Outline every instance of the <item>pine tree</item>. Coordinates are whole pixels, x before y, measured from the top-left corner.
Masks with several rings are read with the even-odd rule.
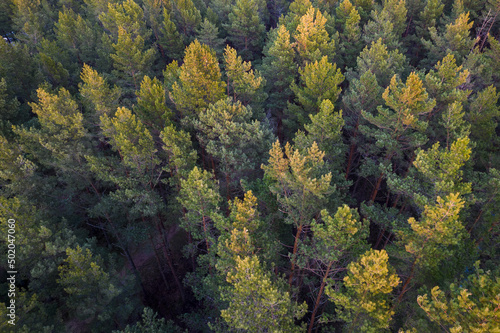
[[[440,61],[438,61],[434,68],[429,71],[425,78],[425,83],[426,89],[432,98],[436,99],[436,107],[434,111],[428,115],[428,119],[442,111],[454,102],[461,103],[465,102],[471,91],[462,88],[471,72],[461,66],[457,66],[455,57],[450,52]]]
[[[219,214],[219,204],[221,200],[219,193],[219,187],[212,174],[206,171],[203,171],[195,166],[190,172],[187,178],[180,181],[181,189],[179,193],[178,200],[187,212],[179,225],[191,234],[194,240],[204,244],[206,253],[211,255],[211,248],[216,242],[214,226],[213,225]],[[191,247],[186,248],[188,256],[195,255],[197,244],[191,244]]]
[[[424,61],[425,64],[434,64],[437,60],[442,59],[445,55],[449,53],[453,54],[458,63],[461,64],[474,47],[476,40],[470,37],[470,31],[473,25],[473,22],[469,22],[469,13],[467,12],[459,15],[454,22],[447,25],[444,31],[440,32],[434,27],[429,27],[430,40],[422,40],[422,42],[430,54]]]
[[[156,77],[152,79],[145,75],[140,88],[140,89],[137,93],[137,105],[133,108],[138,117],[155,136],[158,136],[161,131],[171,122],[172,114],[171,110],[166,105],[166,99],[164,87]]]
[[[466,137],[461,137],[443,149],[440,149],[440,144],[436,143],[429,150],[419,150],[413,164],[420,174],[421,179],[420,181],[421,193],[414,194],[417,203],[421,208],[431,203],[439,196],[443,197],[448,194],[458,192],[465,195],[471,192],[471,184],[463,182],[462,177],[463,173],[461,169],[469,159],[472,151],[469,146],[470,140]]]
[[[211,49],[215,50],[215,51],[219,58],[223,52],[223,47],[226,41],[227,40],[219,37],[220,34],[217,26],[209,20],[206,17],[197,31],[196,39],[202,44],[208,45]]]
[[[228,97],[232,96],[235,101],[238,100],[244,105],[250,105],[254,112],[256,118],[262,118],[256,116],[260,113],[265,96],[263,88],[266,83],[265,79],[260,74],[258,71],[254,71],[251,67],[252,66],[251,62],[243,61],[241,57],[237,55],[236,50],[227,45],[224,52],[225,68],[228,82],[227,85]]]
[[[189,134],[181,130],[176,130],[172,124],[164,128],[160,134],[163,144],[163,149],[167,155],[168,161],[167,166],[163,169],[170,173],[169,183],[179,189],[181,179],[186,179],[190,171],[194,168],[197,157],[196,151],[193,149],[191,139]]]
[[[89,64],[95,64],[95,60],[97,57],[95,50],[97,42],[97,36],[95,27],[92,27],[90,23],[82,18],[78,13],[78,15],[72,10],[64,7],[63,11],[59,13],[59,17],[57,22],[55,25],[55,33],[58,41],[65,50],[70,50],[70,54],[77,59],[79,66],[82,66],[84,63]]]
[[[6,136],[10,136],[11,130],[12,122],[17,122],[18,118],[19,108],[19,103],[16,98],[10,99],[7,93],[7,84],[5,79],[1,77],[0,82],[0,135]]]
[[[344,125],[344,120],[342,116],[342,110],[335,112],[333,104],[330,100],[326,99],[322,101],[317,114],[309,114],[310,123],[304,124],[305,132],[300,131],[296,133],[294,140],[295,145],[299,150],[304,151],[311,146],[313,142],[316,142],[320,150],[325,152],[325,160],[340,167],[343,163],[344,146],[342,140],[342,129]],[[337,170],[337,168],[332,166],[332,169]]]
[[[384,176],[389,170],[394,169],[391,162],[394,156],[403,157],[406,151],[414,149],[426,143],[427,139],[424,133],[427,127],[427,122],[419,119],[421,115],[429,113],[435,105],[435,100],[429,98],[422,82],[416,74],[412,72],[404,85],[395,75],[392,79],[390,85],[383,94],[386,105],[390,107],[390,109],[379,106],[377,115],[370,114],[361,110],[362,117],[376,127],[372,128],[362,125],[359,130],[364,134],[374,138],[376,141],[376,146],[386,152],[385,156],[380,162],[378,169],[380,173],[374,187],[370,200],[374,202]]]
[[[270,152],[269,165],[261,165],[266,177],[272,182],[269,188],[271,192],[277,196],[277,200],[286,214],[285,223],[293,225],[296,229],[296,234],[291,259],[292,263],[291,268],[291,273],[289,277],[289,284],[291,285],[293,281],[294,270],[296,265],[296,256],[300,240],[304,227],[308,226],[313,217],[317,214],[325,201],[325,196],[331,193],[333,189],[330,183],[332,177],[331,173],[325,173],[323,168],[324,162],[324,152],[319,151],[317,144],[314,141],[312,145],[303,155],[298,149],[294,149],[288,142],[285,147],[285,157],[278,141],[273,144]]]
[[[361,17],[356,7],[352,5],[349,0],[344,0],[336,10],[336,23],[342,32],[340,33],[339,40],[340,41],[336,58],[337,59],[337,63],[342,64],[346,67],[352,67],[355,65],[356,59],[362,49],[362,45],[360,35],[361,30],[360,27]]]
[[[436,27],[438,18],[443,14],[444,6],[441,0],[428,0],[423,11],[419,13],[419,18],[416,22],[416,29],[417,35],[421,38],[426,39],[430,38],[429,32],[429,28]]]
[[[320,277],[321,281],[320,287],[316,296],[309,326],[308,332],[311,332],[315,324],[315,317],[318,312],[321,303],[323,292],[328,281],[344,269],[340,263],[348,257],[356,256],[366,250],[366,239],[368,235],[368,224],[361,221],[358,213],[355,209],[351,209],[346,205],[338,208],[333,218],[326,209],[321,211],[321,220],[323,223],[313,221],[311,224],[311,230],[313,235],[310,241],[302,243],[298,251],[298,264],[302,269],[306,268]]]
[[[96,71],[89,66],[85,64],[82,69],[81,75],[80,77],[83,82],[79,84],[79,89],[80,95],[83,99],[83,102],[87,112],[85,119],[90,127],[97,127],[100,122],[100,117],[104,115],[112,116],[114,113],[118,105],[118,100],[121,94],[120,90],[116,85],[112,88],[108,85],[107,80]]]
[[[33,113],[37,114],[40,125],[39,129],[32,128],[28,129],[21,127],[14,127],[13,130],[20,138],[25,150],[30,151],[40,163],[73,174],[73,177],[78,174],[84,166],[83,155],[88,152],[87,131],[83,125],[83,116],[79,109],[77,104],[71,97],[70,93],[62,87],[57,94],[53,94],[40,87],[37,91],[38,103],[30,103]]]
[[[396,50],[401,48],[401,36],[406,26],[406,18],[407,12],[404,0],[385,0],[383,8],[379,11],[372,11],[372,19],[364,26],[363,39],[366,45],[381,39],[386,46],[391,50]]]
[[[304,66],[310,62],[320,61],[325,55],[328,61],[332,61],[335,54],[335,41],[329,34],[326,29],[327,18],[317,9],[310,7],[307,11],[307,13],[300,18],[300,22],[297,28],[296,32],[293,36],[295,41],[295,47],[299,57],[299,65]]]
[[[120,289],[114,284],[110,275],[103,270],[103,262],[100,256],[93,256],[92,252],[86,247],[85,252],[79,245],[75,249],[67,248],[66,253],[67,257],[59,268],[59,273],[60,277],[57,281],[68,295],[66,306],[78,316],[87,320],[92,321],[96,320],[103,321],[109,320],[111,316],[110,310],[113,310],[109,305],[120,293]]]
[[[142,314],[142,320],[134,325],[133,326],[127,325],[124,330],[117,331],[113,331],[113,333],[169,333],[184,332],[170,320],[166,322],[164,318],[158,318],[158,314],[151,309],[146,307]]]
[[[102,12],[99,16],[99,19],[106,30],[109,31],[115,42],[119,40],[119,36],[124,33],[120,31],[120,27],[134,40],[140,37],[144,40],[148,40],[152,32],[147,28],[143,10],[137,3],[132,0],[127,0],[122,3],[108,3],[107,11]]]
[[[218,62],[214,51],[206,45],[202,45],[196,40],[187,47],[185,54],[184,61],[180,68],[180,74],[178,82],[174,83],[172,88],[171,97],[177,109],[183,117],[191,117],[203,110],[210,104],[222,99],[224,95],[226,85],[221,79],[221,75]]]
[[[370,46],[366,46],[360,54],[357,60],[357,70],[360,76],[369,71],[373,73],[376,76],[378,84],[383,88],[388,86],[391,80],[394,75],[401,75],[406,65],[406,57],[397,50],[390,51],[380,38],[376,42],[372,42]]]
[[[459,213],[464,206],[464,202],[460,197],[460,193],[451,193],[442,199],[439,195],[434,203],[425,206],[424,211],[419,221],[412,217],[408,221],[412,230],[402,230],[398,231],[399,237],[407,252],[411,255],[412,263],[406,280],[398,297],[398,302],[400,302],[407,291],[417,272],[421,272],[425,269],[437,267],[439,263],[455,254],[458,245],[466,238],[467,234],[463,225],[460,219]]]
[[[191,41],[190,38],[194,36],[196,30],[201,22],[201,15],[200,11],[196,7],[192,0],[173,0],[175,10],[176,18],[177,23],[180,30],[183,34],[187,41]]]
[[[316,114],[323,100],[328,100],[334,104],[341,92],[339,85],[343,82],[344,78],[340,71],[335,64],[331,64],[328,60],[327,56],[323,56],[320,61],[316,61],[312,63],[308,63],[303,69],[299,69],[300,77],[300,86],[292,82],[290,87],[295,94],[297,103],[288,105],[287,113],[289,116],[288,122],[293,130],[295,126],[302,127],[306,120],[306,115],[311,114]],[[296,126],[293,122],[297,122]]]
[[[251,60],[260,56],[260,51],[263,45],[265,29],[264,23],[258,13],[259,6],[257,0],[237,0],[232,12],[228,16],[228,24],[224,26],[228,33],[228,38],[240,54],[247,60]]]
[[[218,164],[218,168],[224,177],[226,184],[226,196],[231,197],[230,190],[239,179],[256,171],[261,163],[265,161],[265,157],[270,148],[273,136],[266,123],[261,123],[257,121],[251,121],[252,111],[250,107],[246,107],[238,101],[234,102],[229,98],[211,105],[199,114],[199,119],[193,123],[198,132],[198,139],[207,152]]]
[[[116,76],[124,80],[125,86],[130,82],[137,91],[139,84],[138,80],[144,75],[147,75],[150,70],[156,54],[154,49],[152,48],[145,50],[144,40],[139,34],[134,39],[133,35],[120,26],[118,33],[118,41],[113,46],[115,53],[111,54],[111,58],[113,59],[113,65],[116,70],[114,72]]]
[[[290,85],[294,81],[297,74],[297,66],[294,62],[294,52],[292,43],[290,41],[290,33],[283,24],[280,24],[276,31],[276,38],[270,42],[270,46],[264,50],[265,56],[263,60],[263,65],[262,72],[267,82],[266,91],[268,93],[267,106],[278,118],[279,122],[282,117],[282,113],[293,95]]]
[[[57,45],[56,41],[53,41],[43,38],[38,47],[39,55],[39,61],[41,65],[42,73],[45,74],[50,83],[55,86],[63,86],[69,88],[72,77],[71,77],[74,72],[72,69],[76,69],[75,66],[71,66],[70,61],[70,57],[68,53]]]
[[[288,13],[285,15],[279,18],[279,25],[284,25],[286,29],[292,33],[296,31],[298,26],[300,22],[301,17],[303,17],[313,5],[310,0],[294,0],[289,7]]]
[[[461,332],[465,331],[484,332],[498,332],[499,328],[498,324],[500,320],[500,316],[496,310],[499,306],[498,295],[500,292],[500,282],[497,276],[488,271],[481,270],[477,261],[474,267],[474,273],[458,283],[453,283],[449,286],[450,290],[450,294],[446,294],[437,286],[432,289],[430,294],[425,294],[417,298],[418,305],[425,311],[430,320],[437,323],[444,329],[451,332]]]
[[[481,165],[485,167],[496,165],[498,154],[498,136],[494,135],[498,125],[498,119],[500,115],[500,108],[496,105],[500,95],[494,86],[488,86],[477,94],[475,98],[472,102],[469,108],[469,112],[465,116],[466,120],[471,124],[471,138],[476,144],[475,154],[478,160],[475,165]]]
[[[389,327],[389,323],[394,312],[388,305],[389,295],[395,287],[399,285],[400,281],[399,277],[395,274],[395,270],[388,262],[388,256],[386,250],[369,250],[356,261],[348,265],[348,275],[343,279],[346,292],[336,292],[332,288],[328,288],[326,292],[334,302],[340,313],[339,317],[344,320],[349,328],[349,332],[357,331],[364,332],[378,332]]]
[[[163,8],[163,18],[162,25],[160,29],[161,35],[159,39],[159,44],[164,50],[165,54],[169,59],[176,60],[181,58],[184,48],[184,44],[180,35],[175,25],[172,21],[169,13],[167,8]]]
[[[237,256],[235,271],[227,274],[227,282],[233,286],[223,298],[229,302],[229,307],[221,311],[221,316],[232,328],[249,332],[258,332],[274,330],[278,328],[287,332],[299,332],[303,330],[295,324],[295,319],[300,319],[305,313],[306,304],[298,305],[291,300],[288,292],[282,292],[271,279],[270,274],[266,273],[261,266],[259,259],[255,256],[242,258]]]

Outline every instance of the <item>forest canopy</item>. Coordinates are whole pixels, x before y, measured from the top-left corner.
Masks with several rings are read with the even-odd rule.
[[[400,332],[500,332],[500,0],[494,0],[4,0],[0,2],[0,140],[0,313],[1,332]]]

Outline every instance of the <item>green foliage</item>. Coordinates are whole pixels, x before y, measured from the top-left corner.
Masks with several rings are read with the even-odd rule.
[[[221,311],[221,315],[231,328],[248,332],[260,332],[264,331],[283,332],[302,332],[301,328],[295,325],[295,319],[299,319],[303,317],[305,313],[306,307],[305,303],[298,305],[290,299],[289,293],[281,291],[271,279],[270,274],[265,272],[256,256],[242,258],[236,257],[236,265],[233,272],[228,273],[227,280],[232,286],[223,298],[229,302],[229,307]]]
[[[127,325],[124,330],[117,331],[113,331],[113,333],[172,333],[181,332],[181,329],[171,321],[165,322],[165,318],[158,318],[158,314],[150,308],[144,308],[142,315],[142,320],[134,325],[133,326]]]
[[[459,193],[451,193],[444,198],[437,197],[436,202],[431,205],[426,205],[422,216],[419,221],[412,217],[408,221],[411,227],[411,232],[402,236],[406,251],[410,253],[415,259],[414,265],[421,267],[436,267],[443,260],[454,254],[454,247],[462,242],[466,235],[464,227],[460,219],[459,214],[464,205],[464,201],[459,198]]]
[[[223,47],[225,43],[225,39],[219,37],[220,33],[218,27],[213,23],[206,18],[205,18],[197,32],[196,39],[202,44],[208,45],[211,49],[215,50],[216,54],[220,57],[223,52]]]
[[[464,280],[450,285],[450,293],[445,293],[437,286],[432,289],[431,295],[425,294],[417,299],[418,304],[426,313],[431,321],[438,323],[445,330],[451,332],[500,332],[499,326],[500,318],[497,309],[499,305],[498,295],[500,292],[500,279],[489,271],[486,272],[479,267],[479,262],[476,262],[474,272]]]
[[[108,8],[99,15],[99,19],[106,30],[110,32],[113,37],[114,41],[119,40],[119,36],[125,33],[129,34],[131,39],[135,40],[140,36],[142,40],[147,40],[152,32],[147,29],[143,10],[137,3],[132,0],[127,0],[121,3],[109,2],[107,6]],[[120,26],[125,31],[120,33]]]
[[[227,84],[228,96],[232,96],[234,100],[238,100],[245,105],[251,105],[255,112],[260,108],[265,96],[263,88],[266,83],[265,79],[261,76],[259,72],[251,69],[251,63],[242,60],[241,56],[238,56],[236,50],[227,45],[224,51],[225,68],[228,82]]]
[[[95,127],[99,124],[101,115],[105,115],[112,116],[114,113],[118,105],[118,100],[121,94],[120,90],[116,85],[112,88],[109,86],[105,78],[96,71],[87,65],[84,64],[80,77],[83,82],[79,84],[79,91],[87,111],[86,119],[90,126]]]
[[[310,7],[304,15],[300,17],[300,20],[293,37],[295,41],[295,48],[298,54],[300,67],[305,66],[307,63],[320,61],[324,57],[326,56],[328,60],[332,61],[335,54],[335,40],[329,34],[326,29],[327,18],[317,9]]]
[[[294,62],[294,52],[292,43],[290,41],[290,34],[284,25],[280,24],[276,31],[276,36],[274,40],[270,40],[271,44],[264,52],[266,56],[263,61],[263,74],[267,82],[266,90],[269,96],[268,101],[268,107],[275,111],[281,112],[287,105],[287,103],[293,95],[290,85],[294,81],[297,74],[297,66]]]
[[[331,193],[332,189],[330,184],[332,175],[324,172],[323,168],[324,162],[324,152],[320,151],[315,141],[303,154],[298,149],[294,149],[288,142],[285,147],[285,156],[278,141],[276,141],[269,152],[270,156],[268,165],[261,165],[266,177],[273,181],[269,188],[272,193],[277,195],[277,199],[287,216],[285,222],[299,227],[305,223],[309,224],[313,216],[318,212],[323,200],[327,194]]]
[[[59,12],[59,17],[57,23],[55,23],[55,33],[58,41],[65,50],[70,50],[71,56],[77,59],[79,65],[88,64],[94,64],[97,57],[95,50],[97,42],[97,31],[87,20],[83,19],[81,15],[77,14],[71,9],[64,7],[63,11]]]
[[[181,130],[176,130],[172,124],[164,128],[160,134],[163,144],[163,150],[167,153],[168,163],[164,170],[171,174],[170,182],[178,186],[181,179],[187,178],[188,173],[192,170],[195,165],[197,157],[196,151],[193,151],[191,139],[188,133]]]
[[[198,139],[209,155],[216,160],[228,186],[236,180],[240,179],[243,175],[256,170],[261,163],[265,161],[266,153],[271,145],[273,138],[272,134],[266,123],[261,123],[258,121],[251,121],[252,111],[250,107],[246,107],[238,101],[233,102],[230,98],[225,100],[221,100],[210,106],[199,114],[199,120],[195,121],[194,125],[198,132]]]
[[[166,97],[163,85],[156,77],[152,79],[147,76],[146,75],[141,83],[140,89],[137,93],[137,105],[134,110],[138,117],[148,128],[151,132],[159,133],[171,120],[172,116],[172,112],[166,105]]]
[[[421,175],[425,180],[421,182],[425,190],[420,194],[416,194],[416,200],[420,207],[431,202],[439,196],[444,196],[450,193],[454,193],[458,192],[465,195],[471,192],[471,184],[462,182],[462,171],[460,170],[469,159],[471,154],[471,149],[468,145],[470,140],[466,137],[457,139],[450,147],[445,149],[439,149],[439,143],[434,144],[428,151],[418,150],[414,165]]]
[[[191,234],[194,240],[205,242],[206,250],[208,253],[215,241],[213,223],[217,218],[219,208],[218,206],[221,200],[219,193],[219,187],[212,174],[197,167],[193,167],[187,178],[180,181],[181,187],[178,198],[179,202],[187,211],[180,224],[183,228]],[[188,254],[193,255],[194,249],[188,249]]]
[[[11,131],[11,126],[12,122],[16,122],[18,115],[19,102],[15,99],[10,99],[7,93],[7,86],[5,78],[1,78],[0,81],[0,134],[4,135],[8,135]]]
[[[59,267],[59,278],[57,282],[68,296],[66,306],[80,318],[90,322],[97,320],[101,322],[105,322],[111,318],[110,303],[120,295],[120,289],[115,285],[117,281],[113,282],[111,276],[103,270],[104,263],[100,256],[93,256],[92,252],[87,248],[84,251],[79,245],[75,249],[67,248],[66,253],[67,257]]]
[[[364,253],[356,262],[350,263],[347,268],[348,272],[347,276],[343,279],[346,291],[342,292],[338,292],[331,288],[326,291],[329,297],[334,301],[336,306],[340,313],[339,317],[345,321],[350,331],[371,332],[377,332],[389,328],[389,323],[394,312],[388,303],[389,299],[389,295],[392,291],[401,281],[396,274],[394,269],[388,262],[388,256],[386,250],[370,250]]]
[[[263,43],[265,28],[261,18],[258,13],[258,8],[259,8],[257,0],[237,0],[232,11],[228,16],[228,24],[224,26],[228,32],[229,36],[228,38],[233,44],[240,54],[242,54],[245,59],[250,60],[254,58],[254,54],[257,54],[261,48]]]
[[[304,151],[314,143],[312,142],[316,142],[320,150],[325,152],[325,160],[331,163],[334,163],[339,166],[343,164],[343,158],[344,146],[342,142],[342,129],[344,125],[344,120],[342,116],[342,109],[338,112],[334,112],[334,108],[332,102],[326,99],[321,102],[318,114],[309,114],[309,116],[311,123],[305,124],[304,127],[306,132],[298,131],[294,140],[295,145],[299,150]]]
[[[172,2],[176,10],[175,12],[178,25],[180,30],[187,39],[194,35],[196,30],[201,22],[201,14],[198,8],[197,9],[192,0],[173,0]]]
[[[110,55],[113,60],[113,65],[116,70],[114,73],[119,79],[124,79],[126,83],[132,82],[133,86],[137,91],[138,85],[138,80],[149,72],[156,55],[156,51],[152,48],[145,50],[144,39],[138,34],[134,39],[133,35],[120,26],[118,28],[118,42],[112,45],[115,51],[116,52]]]
[[[439,33],[435,27],[429,27],[430,40],[421,40],[425,47],[430,52],[429,56],[425,62],[428,64],[432,64],[436,61],[443,58],[447,53],[452,53],[459,63],[462,63],[465,58],[473,48],[477,40],[470,38],[470,29],[472,28],[473,22],[469,22],[469,13],[467,12],[459,15],[454,22],[447,25],[445,30]]]
[[[191,117],[196,115],[210,104],[215,102],[223,98],[226,85],[221,79],[221,75],[218,62],[214,51],[208,45],[202,45],[196,40],[188,46],[185,52],[184,62],[180,67],[179,81],[173,83],[171,96],[178,111],[185,117]]]
[[[292,82],[290,88],[295,93],[297,104],[289,104],[287,112],[290,118],[288,122],[292,127],[295,121],[301,128],[306,120],[306,115],[311,114],[316,114],[319,110],[321,103],[325,100],[335,103],[341,91],[339,85],[343,82],[344,78],[340,71],[335,64],[331,64],[325,55],[320,61],[316,61],[312,63],[308,63],[303,69],[299,68],[300,78],[300,86]]]
[[[161,36],[159,38],[159,45],[164,49],[165,55],[169,58],[173,60],[180,59],[182,55],[184,49],[184,45],[181,37],[174,23],[173,23],[167,8],[163,8],[163,18],[162,25],[160,29]]]
[[[158,162],[154,156],[156,151],[152,137],[150,133],[142,122],[126,108],[120,107],[116,112],[114,117],[110,118],[105,114],[101,118],[103,134],[108,137],[112,146],[121,156],[124,166],[135,169],[140,174],[145,173],[155,167]]]

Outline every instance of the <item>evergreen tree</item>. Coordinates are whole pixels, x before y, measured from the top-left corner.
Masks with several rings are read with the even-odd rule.
[[[181,329],[170,320],[166,322],[164,318],[158,318],[158,314],[150,308],[144,308],[142,315],[142,320],[134,325],[133,326],[127,325],[124,330],[117,331],[113,331],[113,333],[171,333],[182,332]]]
[[[103,11],[99,16],[99,20],[100,20],[105,29],[109,31],[115,42],[119,40],[119,36],[124,33],[120,31],[120,27],[134,40],[140,37],[144,40],[148,40],[152,32],[147,28],[143,10],[137,3],[132,0],[127,0],[122,3],[108,3],[107,11]]]
[[[262,71],[267,83],[266,90],[268,94],[267,107],[272,110],[272,113],[277,115],[279,123],[281,120],[283,111],[293,95],[290,85],[294,81],[297,74],[297,66],[294,62],[294,54],[293,45],[290,41],[290,33],[283,24],[280,24],[276,31],[276,37],[271,43],[269,47],[264,50],[265,56],[263,60],[263,66]]]
[[[156,55],[155,50],[152,48],[145,50],[145,46],[143,38],[139,35],[134,38],[133,35],[120,26],[118,34],[118,41],[113,46],[115,53],[111,54],[111,58],[113,59],[113,65],[116,70],[114,73],[117,77],[124,80],[125,86],[129,85],[129,81],[133,86],[137,91],[139,84],[138,79],[150,71],[153,62]]]
[[[67,257],[59,268],[59,274],[60,278],[57,281],[68,295],[66,307],[78,316],[83,319],[90,321],[98,320],[102,322],[111,319],[110,304],[120,293],[120,289],[114,284],[110,275],[103,270],[103,262],[100,256],[93,256],[92,252],[86,247],[85,252],[79,245],[75,249],[67,248],[66,253]]]
[[[321,223],[313,221],[311,224],[311,230],[313,234],[310,242],[304,242],[300,247],[298,251],[298,264],[302,269],[306,268],[320,277],[321,281],[320,287],[316,296],[309,326],[308,332],[311,332],[315,324],[315,317],[319,309],[324,290],[328,281],[344,269],[340,263],[348,257],[354,257],[366,250],[366,240],[368,233],[368,225],[362,222],[357,211],[345,205],[338,208],[334,216],[330,216],[327,210],[321,210]]]
[[[266,153],[270,148],[273,136],[266,123],[261,123],[257,121],[251,121],[252,111],[250,107],[246,107],[238,101],[234,102],[228,98],[211,105],[199,114],[199,119],[193,123],[198,131],[198,139],[209,155],[219,164],[219,168],[226,182],[226,196],[231,197],[230,189],[235,185],[232,184],[246,175],[252,174],[265,160]]]
[[[400,280],[395,271],[388,262],[388,256],[385,250],[369,250],[356,261],[348,264],[348,275],[343,279],[346,292],[336,292],[330,288],[326,291],[329,297],[334,301],[340,312],[340,316],[346,323],[350,332],[354,331],[369,332],[378,332],[389,327],[389,323],[394,312],[388,305],[389,295],[395,287],[400,284]]]
[[[445,30],[440,32],[434,27],[429,27],[430,40],[422,40],[422,42],[430,54],[429,55],[424,62],[425,65],[434,64],[437,60],[442,59],[445,55],[449,53],[453,54],[458,63],[461,64],[474,47],[476,40],[470,37],[470,31],[474,22],[469,22],[469,13],[462,13],[457,17],[455,21],[447,25]]]
[[[77,59],[79,66],[83,66],[84,63],[94,65],[97,55],[95,51],[97,40],[96,28],[92,26],[89,22],[85,20],[78,14],[77,14],[72,10],[65,7],[62,12],[59,12],[59,18],[55,26],[55,33],[58,41],[65,50],[69,50],[72,57]]]
[[[356,7],[348,0],[344,0],[336,10],[336,23],[342,32],[339,34],[339,45],[336,58],[338,64],[342,64],[346,67],[352,67],[355,65],[356,59],[362,49],[362,45],[360,35],[361,30],[360,27],[361,17]]]
[[[218,62],[214,51],[206,45],[202,45],[196,40],[189,45],[185,52],[184,62],[180,67],[179,81],[173,84],[171,96],[176,107],[183,117],[191,117],[203,110],[210,104],[215,102],[223,98],[226,85],[221,79],[221,75]]]
[[[299,319],[304,315],[306,304],[298,305],[291,300],[288,292],[280,291],[276,285],[270,278],[270,274],[266,274],[256,256],[242,258],[236,257],[236,264],[234,272],[228,273],[227,280],[232,286],[227,295],[224,295],[224,299],[229,301],[229,307],[221,311],[221,315],[232,328],[249,332],[258,332],[274,330],[278,328],[287,332],[299,332],[303,330],[295,324],[295,319]]]
[[[431,321],[439,323],[442,328],[454,332],[466,331],[485,332],[495,332],[499,331],[498,324],[500,317],[498,313],[495,309],[499,306],[498,295],[500,292],[500,282],[497,276],[488,271],[486,272],[479,267],[479,261],[474,266],[474,273],[462,281],[458,286],[454,283],[450,285],[450,296],[447,295],[437,286],[431,289],[430,300],[428,293],[418,297],[417,301],[419,306],[425,311]]]
[[[0,135],[7,136],[11,134],[11,130],[12,122],[17,122],[18,114],[19,103],[16,98],[10,99],[7,93],[7,86],[5,78],[1,78],[0,81]]]
[[[169,13],[167,8],[163,8],[163,18],[162,25],[160,29],[161,36],[159,38],[159,44],[164,50],[165,54],[169,59],[176,60],[181,58],[184,48],[184,44],[180,35],[175,25],[172,21]]]
[[[175,8],[176,20],[180,30],[189,43],[191,37],[194,36],[196,30],[201,22],[201,14],[199,9],[195,5],[192,0],[173,0],[174,8]]]
[[[118,105],[118,100],[121,94],[120,90],[116,85],[112,88],[108,85],[107,80],[96,71],[89,66],[85,64],[82,69],[81,76],[82,83],[79,84],[79,91],[87,112],[85,119],[91,128],[96,128],[100,123],[100,117],[104,115],[112,116],[114,113]]]
[[[299,57],[298,63],[303,66],[310,62],[320,61],[325,55],[328,61],[332,61],[335,54],[335,41],[329,34],[326,29],[327,18],[317,9],[310,7],[307,11],[307,13],[301,17],[296,32],[293,36],[295,41],[295,47]]]
[[[228,39],[242,56],[245,60],[250,60],[254,59],[260,55],[260,51],[263,45],[265,28],[261,18],[258,13],[259,6],[257,0],[237,0],[232,12],[228,16],[229,21],[225,28],[228,32]]]
[[[291,256],[291,273],[289,277],[289,284],[291,285],[293,281],[294,270],[296,265],[296,256],[303,229],[310,224],[311,220],[320,210],[325,201],[325,196],[334,191],[330,183],[332,177],[331,173],[325,173],[323,168],[324,162],[324,152],[319,151],[317,144],[313,142],[312,146],[302,153],[287,143],[285,147],[285,157],[278,141],[273,144],[270,152],[269,165],[261,165],[266,177],[272,182],[269,188],[271,192],[277,196],[277,200],[286,214],[285,223],[293,225],[296,229],[296,233],[295,240]]]
[[[228,82],[227,85],[228,96],[232,96],[234,100],[239,100],[242,104],[251,106],[254,112],[255,118],[260,118],[260,113],[265,96],[263,88],[266,83],[265,79],[261,76],[259,72],[251,69],[251,63],[242,60],[241,56],[238,56],[236,50],[226,45],[224,56],[226,73]]]
[[[219,204],[221,200],[219,193],[219,187],[212,174],[206,171],[203,171],[195,166],[190,172],[187,178],[180,181],[181,187],[178,198],[179,202],[187,211],[180,224],[185,230],[189,232],[194,240],[204,244],[206,253],[211,255],[211,248],[216,241],[214,233],[215,231],[213,225],[219,214]],[[194,243],[189,245],[186,249],[186,254],[190,256],[194,255],[198,244]]]
[[[225,43],[225,39],[220,38],[219,35],[220,35],[218,27],[213,23],[206,18],[205,18],[197,32],[197,36],[196,37],[198,41],[202,44],[208,45],[211,49],[215,50],[215,51],[219,58],[223,52],[223,47]]]
[[[298,105],[289,103],[287,113],[289,116],[288,123],[292,130],[298,125],[299,129],[305,122],[307,114],[316,114],[323,100],[328,100],[334,104],[341,92],[339,85],[343,82],[344,78],[337,66],[328,62],[328,59],[325,55],[320,61],[316,61],[312,63],[308,63],[303,69],[299,69],[300,79],[300,85],[296,85],[293,81],[290,87],[295,94]]]
[[[359,130],[364,134],[373,137],[376,141],[376,146],[384,150],[386,155],[380,162],[378,169],[380,173],[374,187],[370,200],[374,202],[384,176],[389,171],[395,169],[391,162],[394,156],[404,157],[405,151],[410,151],[426,143],[427,139],[424,133],[427,127],[427,122],[419,119],[421,115],[429,113],[435,105],[435,100],[430,99],[424,87],[422,82],[415,73],[411,73],[404,85],[395,75],[392,79],[390,85],[383,94],[386,105],[391,109],[384,108],[380,106],[377,109],[378,113],[376,116],[361,110],[361,115],[370,123],[376,127],[372,128],[362,125]]]
[[[144,76],[140,89],[137,93],[137,105],[133,108],[138,117],[156,137],[166,126],[171,120],[172,116],[172,112],[166,105],[166,97],[164,88],[160,81],[156,77],[151,80],[148,76]]]

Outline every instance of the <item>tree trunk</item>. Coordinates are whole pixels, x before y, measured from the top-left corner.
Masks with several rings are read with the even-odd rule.
[[[308,331],[308,333],[312,333],[312,331],[314,324],[316,314],[319,307],[320,302],[323,292],[326,282],[326,278],[327,280],[333,262],[330,262],[327,268],[327,270],[324,276],[316,299],[309,326]]]
[[[289,279],[289,285],[291,289],[292,284],[295,266],[295,256],[297,252],[298,246],[298,242],[302,231],[303,225],[302,223],[298,228],[297,231],[294,244],[293,252],[292,254],[291,271]]]

